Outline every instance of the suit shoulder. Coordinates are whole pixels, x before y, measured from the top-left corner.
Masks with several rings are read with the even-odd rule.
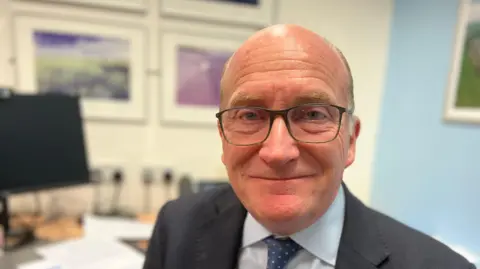
[[[205,210],[212,208],[214,203],[219,199],[221,199],[226,196],[233,192],[229,186],[223,186],[217,188],[202,192],[192,194],[180,197],[176,199],[170,201],[165,204],[162,209],[164,211],[163,214],[166,218],[181,219],[187,219],[192,217],[200,213]]]
[[[403,223],[387,215],[373,209],[369,209],[377,220],[379,230],[392,254],[392,259],[400,257],[406,257],[410,263],[422,265],[424,263],[434,264],[433,268],[470,268],[471,265],[466,258],[459,254],[443,243],[426,234]]]

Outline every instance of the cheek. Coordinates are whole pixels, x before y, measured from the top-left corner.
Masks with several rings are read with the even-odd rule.
[[[303,150],[306,156],[303,159],[304,163],[317,171],[319,176],[317,184],[324,186],[332,183],[337,181],[335,179],[339,178],[343,172],[345,162],[344,157],[346,156],[343,152],[342,144],[339,136],[339,139],[332,141],[328,143],[315,145],[306,145]]]
[[[223,147],[223,161],[225,166],[230,170],[235,171],[240,169],[245,166],[245,165],[252,157],[254,155],[258,152],[258,147],[243,147],[235,146],[224,142]]]
[[[234,191],[241,201],[248,206],[250,203],[250,196],[254,197],[258,195],[252,194],[252,190],[256,193],[255,188],[248,187],[250,184],[242,178],[245,169],[250,161],[258,151],[257,149],[250,147],[239,147],[228,144],[225,144],[223,148],[223,162],[227,170],[228,178],[232,186]]]
[[[335,140],[328,143],[315,145],[305,145],[305,152],[308,152],[316,163],[321,165],[324,170],[333,166],[338,162],[341,161],[342,155],[343,155],[340,149],[342,144],[339,140]]]
[[[350,147],[349,139],[349,135],[345,132],[343,132],[339,134],[338,141],[338,150],[341,155],[342,161],[345,162],[348,155],[349,145]]]

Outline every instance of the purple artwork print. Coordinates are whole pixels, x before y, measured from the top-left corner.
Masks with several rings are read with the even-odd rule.
[[[177,78],[177,103],[180,105],[207,106],[218,106],[220,99],[220,81],[224,65],[233,52],[215,51],[210,51],[202,49],[178,46],[177,51],[177,59],[178,63]]]

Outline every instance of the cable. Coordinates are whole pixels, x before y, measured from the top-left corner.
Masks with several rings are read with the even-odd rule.
[[[119,207],[119,203],[123,180],[124,180],[122,171],[118,168],[113,174],[114,191],[111,203],[111,214],[116,215],[120,213]]]
[[[143,175],[143,183],[145,188],[144,191],[145,192],[144,197],[144,211],[145,213],[149,213],[151,209],[151,186],[154,180],[154,176],[153,171],[149,170],[151,169],[145,169]]]
[[[168,169],[164,171],[163,182],[164,186],[166,187],[165,191],[165,195],[167,200],[170,200],[170,187],[173,181],[173,174],[171,170],[169,169]]]
[[[94,214],[100,214],[101,212],[101,187],[100,189],[101,184],[104,180],[104,174],[101,169],[94,169],[90,171],[90,179],[92,183],[94,188],[93,199],[93,208],[92,210]]]

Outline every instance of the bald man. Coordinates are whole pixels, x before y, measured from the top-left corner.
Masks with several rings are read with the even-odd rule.
[[[146,256],[144,269],[339,269],[395,268],[422,269],[460,269],[475,268],[467,260],[433,239],[367,207],[354,197],[342,181],[344,170],[354,162],[356,142],[360,132],[360,121],[354,114],[353,82],[349,67],[341,52],[323,38],[308,30],[294,25],[275,25],[256,33],[237,50],[227,63],[221,83],[221,104],[217,114],[219,135],[223,146],[222,161],[227,170],[230,186],[172,201],[163,206],[159,214]]]

